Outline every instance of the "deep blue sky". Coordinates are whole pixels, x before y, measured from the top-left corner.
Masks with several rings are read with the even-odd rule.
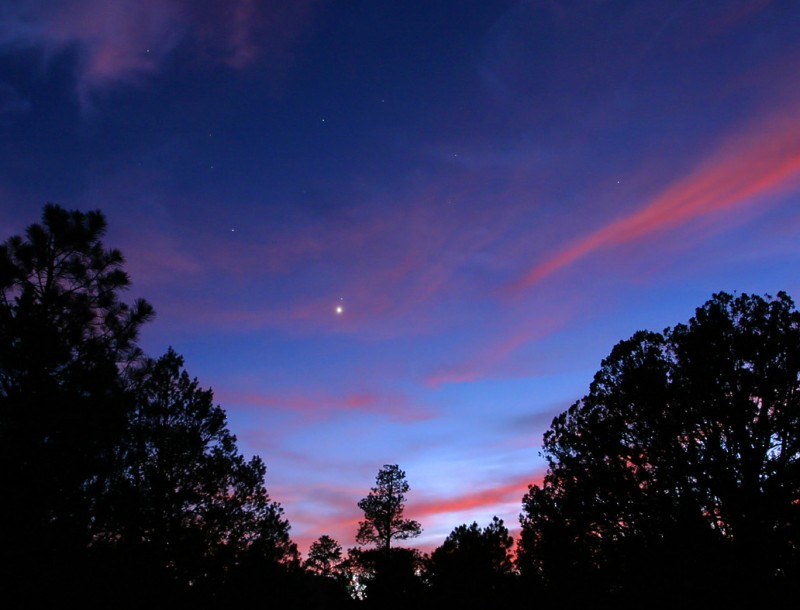
[[[44,202],[104,211],[111,223],[107,243],[123,249],[134,284],[129,297],[147,297],[159,314],[141,337],[146,351],[157,356],[171,346],[186,357],[188,371],[213,389],[245,454],[261,454],[268,467],[267,489],[285,508],[301,548],[325,532],[352,546],[362,498],[382,464],[399,463],[411,484],[407,510],[426,530],[415,544],[430,550],[460,523],[500,516],[513,528],[526,485],[541,479],[540,441],[553,416],[584,394],[601,360],[616,342],[643,328],[657,330],[685,320],[716,290],[800,295],[800,5],[793,0],[665,1],[382,1],[126,0],[12,1],[0,5],[0,228],[4,239],[38,219]]]

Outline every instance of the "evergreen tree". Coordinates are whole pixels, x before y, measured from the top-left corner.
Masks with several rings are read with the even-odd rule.
[[[416,549],[392,548],[392,540],[403,540],[418,536],[422,530],[419,522],[403,517],[406,497],[409,487],[405,473],[398,465],[386,465],[378,471],[375,485],[366,497],[358,502],[359,508],[364,511],[364,520],[359,523],[356,541],[360,544],[374,545],[374,548],[351,553],[352,558],[359,563],[365,595],[370,605],[382,608],[406,607],[417,602],[421,596],[422,584],[418,575],[421,570],[422,558]]]
[[[310,545],[308,556],[305,562],[305,567],[312,572],[324,576],[331,576],[336,575],[338,566],[342,561],[342,547],[336,540],[327,535],[322,535],[319,539]]]
[[[494,517],[491,523],[482,530],[475,521],[470,526],[460,525],[451,532],[442,544],[432,553],[426,574],[432,586],[434,599],[441,603],[452,604],[460,608],[500,608],[508,605],[508,595],[512,582],[513,564],[510,550],[513,540],[502,520]]]
[[[6,517],[0,525],[0,550],[8,579],[7,594],[35,600],[50,590],[81,589],[82,558],[96,531],[92,508],[107,486],[114,450],[124,433],[130,405],[118,371],[139,357],[136,340],[140,326],[154,315],[151,306],[141,299],[129,305],[120,300],[120,293],[130,285],[120,251],[103,247],[106,220],[99,211],[84,213],[47,204],[40,223],[29,226],[24,237],[13,236],[0,246],[0,478],[0,486],[7,491]]]
[[[227,429],[225,412],[213,402],[213,391],[203,388],[183,370],[183,359],[171,349],[158,360],[149,359],[131,375],[135,406],[130,415],[127,438],[121,447],[119,476],[107,501],[108,527],[105,543],[118,551],[138,558],[145,573],[154,579],[154,586],[184,593],[190,589],[208,595],[217,593],[226,586],[226,580],[240,563],[258,561],[268,564],[297,561],[297,551],[289,536],[289,525],[280,506],[271,500],[264,485],[265,466],[258,456],[246,461],[237,449],[235,436]]]
[[[376,486],[372,488],[368,496],[358,502],[358,506],[364,513],[364,520],[360,522],[356,538],[358,544],[373,544],[388,554],[393,540],[403,540],[418,536],[422,530],[418,522],[402,517],[405,506],[405,494],[410,489],[404,473],[397,465],[385,465],[379,472],[376,478]]]
[[[588,395],[555,419],[543,442],[549,469],[542,486],[532,486],[524,499],[519,567],[548,581],[561,602],[576,578],[585,584],[583,590],[636,604],[638,595],[658,595],[676,602],[685,597],[712,602],[767,603],[774,591],[797,592],[800,509],[800,315],[785,292],[774,298],[720,293],[700,308],[689,322],[660,333],[640,332],[615,347],[595,377]]]

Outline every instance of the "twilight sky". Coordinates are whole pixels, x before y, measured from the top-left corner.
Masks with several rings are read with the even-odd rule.
[[[441,0],[5,0],[0,7],[0,241],[38,220],[44,202],[104,211],[110,223],[107,244],[122,249],[134,284],[129,296],[149,299],[158,316],[143,332],[142,346],[155,357],[171,346],[186,357],[187,370],[214,391],[244,454],[263,456],[270,495],[284,506],[300,549],[325,533],[352,547],[360,512],[357,507],[383,464],[398,463],[411,483],[406,512],[426,530],[409,544],[431,551],[457,525],[499,516],[515,529],[523,492],[544,472],[539,443],[553,416],[584,394],[601,360],[616,343],[640,329],[658,330],[685,320],[715,291],[800,294],[800,4],[794,0],[541,0],[535,1]]]

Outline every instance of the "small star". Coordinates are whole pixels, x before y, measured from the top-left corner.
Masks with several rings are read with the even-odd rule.
[[[326,121],[326,119],[324,118],[322,118],[322,122],[325,123]]]
[[[337,315],[339,315],[343,314],[344,308],[343,310],[343,306],[339,305],[337,305],[335,309]]]

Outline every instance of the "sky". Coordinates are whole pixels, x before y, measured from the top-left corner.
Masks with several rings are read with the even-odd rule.
[[[283,0],[5,0],[0,6],[0,240],[25,231],[49,201],[70,209],[101,209],[110,223],[105,244],[122,249],[133,284],[125,299],[146,298],[158,312],[139,341],[149,355],[159,356],[172,346],[225,411],[241,452],[265,460],[269,494],[282,505],[301,551],[323,533],[353,547],[359,508],[383,464],[399,464],[411,485],[404,514],[421,522],[423,534],[405,545],[432,551],[457,525],[501,517],[516,532],[523,493],[546,472],[540,442],[553,417],[582,396],[611,347],[640,329],[657,330],[686,321],[715,291],[800,296],[800,7],[796,0],[506,0]]]

